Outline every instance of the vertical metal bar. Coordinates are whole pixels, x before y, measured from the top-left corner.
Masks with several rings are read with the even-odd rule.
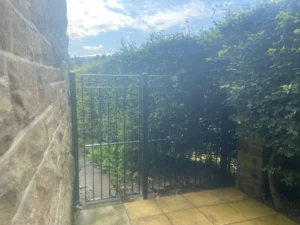
[[[197,155],[197,149],[194,149],[195,164],[196,171],[197,169],[198,171],[199,164],[198,166]],[[197,182],[197,174],[196,172],[194,179],[194,183],[196,186]]]
[[[155,128],[155,95],[153,91],[151,95],[152,97],[150,105],[151,105],[151,112],[148,114],[152,115],[150,114],[154,115],[152,116],[151,127],[151,138],[149,134],[149,138],[152,140],[155,140],[155,135],[152,134],[154,134],[153,131]],[[152,192],[154,189],[154,172],[156,163],[155,158],[156,160],[154,153],[154,143],[151,143],[151,149],[152,157],[151,162],[152,160],[151,169],[151,174],[150,174],[152,182],[151,187],[152,185]],[[151,90],[149,87],[149,102],[150,100],[150,96]]]
[[[109,144],[110,140],[110,109],[109,105],[110,101],[109,91],[108,89],[107,96],[107,111],[108,115],[107,128],[107,141]],[[108,148],[108,177],[109,175],[108,179],[109,193],[109,197],[111,197],[111,181],[110,164],[111,163],[110,160],[111,156],[110,155],[111,151],[110,151],[111,149],[109,145]]]
[[[94,102],[93,89],[90,89],[90,121],[91,131],[90,129],[91,138],[90,136],[91,140],[92,144],[91,143],[92,153],[92,157],[91,161],[92,165],[92,180],[93,196],[93,200],[95,199],[94,195],[95,191],[94,172],[94,127],[93,125],[95,121],[93,121],[94,119],[93,115],[94,109]]]
[[[115,94],[115,141],[116,145],[115,148],[116,166],[116,175],[117,181],[116,186],[117,184],[116,191],[116,196],[118,196],[119,192],[119,162],[118,141],[118,89],[115,89],[116,93]]]
[[[84,92],[84,87],[83,76],[81,76],[81,87],[82,91],[81,92],[82,108],[82,124],[83,122],[82,129],[82,136],[83,142],[84,158],[84,188],[87,188],[86,181],[86,149],[85,144],[86,146],[85,140],[86,136],[85,131],[85,109]],[[87,200],[86,191],[85,193],[85,201]]]
[[[101,89],[99,89],[99,121],[100,119],[99,126],[99,140],[100,138],[99,143],[100,145],[103,140],[102,136],[102,96]],[[101,144],[99,148],[100,152],[100,182],[101,182],[100,184],[101,199],[103,199],[103,178],[102,173],[103,175],[102,160],[103,162],[102,155],[102,146]]]
[[[142,163],[142,142],[141,138],[142,134],[141,135],[142,129],[141,131],[142,121],[142,114],[141,116],[142,110],[141,111],[142,105],[142,76],[140,76],[139,79],[139,84],[137,104],[138,104],[138,140],[139,142],[138,147],[139,145],[138,154],[138,189],[138,193],[142,192],[141,191],[141,183]]]
[[[142,184],[143,192],[143,199],[148,199],[148,174],[149,170],[148,161],[148,131],[149,133],[148,126],[148,76],[145,72],[141,75],[142,83],[142,115],[143,125],[142,146],[142,172],[143,186]]]
[[[136,136],[135,129],[135,115],[136,111],[134,111],[134,99],[133,101],[135,94],[135,90],[133,87],[132,92],[130,95],[130,104],[132,104],[132,107],[128,107],[130,108],[128,109],[132,111],[128,114],[131,115],[132,115],[132,123],[131,130],[132,130],[134,135],[132,136],[134,137],[133,141],[135,141]],[[134,186],[133,181],[134,183],[133,174],[133,168],[132,165],[130,169],[131,171],[131,194],[135,193],[134,192]],[[136,145],[132,144],[130,146],[131,149],[134,149]]]
[[[123,139],[124,143],[123,150],[123,169],[124,169],[123,174],[124,178],[123,176],[124,181],[123,179],[124,185],[124,197],[126,194],[126,159],[125,161],[126,153],[126,148],[125,150],[126,146],[125,144],[126,140],[126,109],[125,105],[126,91],[124,87],[123,96],[123,109],[124,113],[123,114],[123,126],[124,132],[123,132],[124,134]]]
[[[73,200],[74,204],[80,203],[79,202],[79,170],[78,143],[78,131],[77,114],[77,110],[76,81],[76,76],[74,72],[70,72],[69,75],[71,104],[71,109],[72,129],[72,151],[75,163],[75,172],[74,183],[73,196]]]

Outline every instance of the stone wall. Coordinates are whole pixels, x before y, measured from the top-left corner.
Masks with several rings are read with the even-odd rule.
[[[248,138],[246,139],[241,139],[239,142],[238,163],[237,168],[236,187],[247,194],[255,198],[265,197],[263,196],[266,195],[267,187],[268,183],[267,182],[267,176],[266,172],[263,172],[263,168],[265,168],[268,161],[266,156],[266,152],[263,146],[257,139],[253,138]]]
[[[67,23],[66,12],[66,0],[0,0],[0,149],[0,169],[1,173],[0,186],[0,224],[28,225],[59,224],[66,225],[70,224],[73,175],[73,161],[71,153],[68,70],[67,66],[68,56],[68,38],[66,34]]]

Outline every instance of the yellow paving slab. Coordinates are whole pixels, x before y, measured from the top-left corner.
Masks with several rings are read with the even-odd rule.
[[[205,216],[196,209],[192,209],[190,210],[186,210],[169,213],[167,215],[173,225],[213,225]]]
[[[168,213],[170,212],[194,208],[194,206],[182,196],[178,195],[176,195],[174,196],[164,197],[156,200],[157,203],[164,213]]]
[[[198,207],[203,206],[216,204],[223,203],[223,201],[215,195],[214,195],[212,191],[202,191],[200,192],[196,192],[184,194],[184,197],[196,207]]]
[[[232,187],[228,188],[220,188],[212,190],[211,192],[219,198],[224,202],[226,203],[238,201],[245,200],[249,198],[247,195],[241,192],[234,188],[230,188]]]
[[[243,215],[238,212],[228,204],[219,204],[217,205],[207,206],[198,208],[198,210],[204,214],[214,225],[219,225],[228,224],[236,222],[238,222],[246,220],[246,219]]]
[[[279,214],[275,214],[277,215],[273,215],[265,217],[264,217],[257,219],[253,220],[255,221],[257,225],[271,225],[269,224],[276,225],[297,225],[297,224],[290,220]]]
[[[252,222],[254,221],[248,221],[250,220],[236,223],[232,223],[229,225],[257,225]]]
[[[279,214],[275,214],[277,215],[273,215],[264,217],[257,219],[246,221],[239,223],[235,223],[231,225],[298,225],[292,221],[291,221],[283,216]]]
[[[273,214],[277,213],[276,212],[266,206],[262,204],[257,201],[253,200],[246,200],[242,201],[233,203],[230,203],[231,206],[248,219],[254,219],[260,217],[267,216]]]
[[[128,203],[124,204],[126,210],[129,218],[131,220],[146,217],[158,215],[163,213],[154,200],[146,200],[144,201],[140,201]]]
[[[131,221],[131,224],[134,225],[172,225],[171,223],[165,215],[157,215],[159,216],[148,217]]]

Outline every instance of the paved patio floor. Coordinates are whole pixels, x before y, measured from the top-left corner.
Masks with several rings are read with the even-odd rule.
[[[87,210],[82,210],[78,215],[76,221],[76,225],[164,225],[239,225],[296,225],[296,224],[269,208],[233,188],[222,188],[211,190],[184,194],[143,201],[139,201],[118,205],[101,207]],[[89,217],[94,219],[88,220]]]

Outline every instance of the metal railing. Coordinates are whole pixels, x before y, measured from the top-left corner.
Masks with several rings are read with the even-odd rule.
[[[101,200],[119,197],[124,197],[141,193],[144,199],[148,199],[148,192],[157,191],[167,187],[188,183],[199,184],[205,180],[199,172],[202,166],[201,157],[194,149],[183,149],[182,141],[187,141],[188,137],[182,137],[181,126],[183,122],[179,119],[183,114],[180,107],[180,91],[174,76],[164,75],[149,75],[145,73],[139,75],[79,74],[70,73],[73,151],[76,173],[74,185],[74,198],[76,202]],[[219,156],[214,156],[217,168]]]

